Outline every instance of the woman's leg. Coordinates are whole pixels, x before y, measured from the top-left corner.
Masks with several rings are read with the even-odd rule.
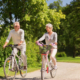
[[[57,49],[51,49],[51,51],[50,60],[51,58],[54,64],[54,66],[58,67],[57,66],[56,60],[55,56],[57,52]]]

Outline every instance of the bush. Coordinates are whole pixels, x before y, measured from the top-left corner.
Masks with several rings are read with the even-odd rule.
[[[56,57],[67,57],[66,53],[64,52],[58,52],[56,55]]]
[[[27,56],[27,63],[28,67],[34,66],[34,68],[37,64],[36,65],[37,61],[39,63],[41,60],[41,54],[39,52],[39,48],[36,44],[36,42],[35,44],[36,40],[32,41],[33,40],[28,40],[30,41],[26,42],[27,46],[26,54]]]

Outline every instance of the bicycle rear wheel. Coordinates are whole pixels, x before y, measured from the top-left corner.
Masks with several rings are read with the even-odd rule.
[[[23,78],[24,77],[27,75],[27,68],[25,71],[24,68],[23,60],[21,58],[19,66],[20,70],[20,74]]]
[[[50,74],[53,79],[56,75],[57,69],[54,69],[54,65],[52,61],[51,66],[52,70],[50,70]]]
[[[14,79],[16,75],[16,71],[17,73],[16,68],[17,67],[14,67],[14,71],[9,70],[12,68],[12,59],[11,58],[7,58],[4,63],[4,74],[7,80],[12,79]]]

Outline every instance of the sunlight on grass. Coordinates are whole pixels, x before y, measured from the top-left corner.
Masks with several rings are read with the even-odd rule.
[[[67,62],[76,63],[80,63],[80,57],[74,57],[76,58],[68,57],[57,57],[57,62]]]
[[[42,67],[32,67],[28,68],[28,69],[27,73],[32,72],[36,70],[38,70]],[[3,68],[2,66],[0,69],[0,77],[4,77],[4,73]],[[9,72],[10,76],[14,75],[11,73],[10,73]],[[19,72],[15,75],[19,75],[20,73]]]

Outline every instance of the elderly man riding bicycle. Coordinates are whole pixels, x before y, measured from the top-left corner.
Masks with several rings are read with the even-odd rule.
[[[14,25],[14,29],[13,29],[10,31],[5,43],[3,46],[4,49],[12,37],[12,39],[14,44],[18,44],[18,46],[17,46],[21,51],[21,58],[23,59],[24,67],[25,71],[26,69],[26,54],[25,56],[26,48],[26,43],[24,39],[24,30],[22,29],[20,29],[20,23],[18,22],[14,22],[13,27]],[[17,54],[18,50],[15,48],[13,49],[11,54],[13,54],[15,56]],[[12,68],[11,71],[14,71],[13,66],[12,64]],[[12,60],[13,62],[14,60],[14,56]]]

